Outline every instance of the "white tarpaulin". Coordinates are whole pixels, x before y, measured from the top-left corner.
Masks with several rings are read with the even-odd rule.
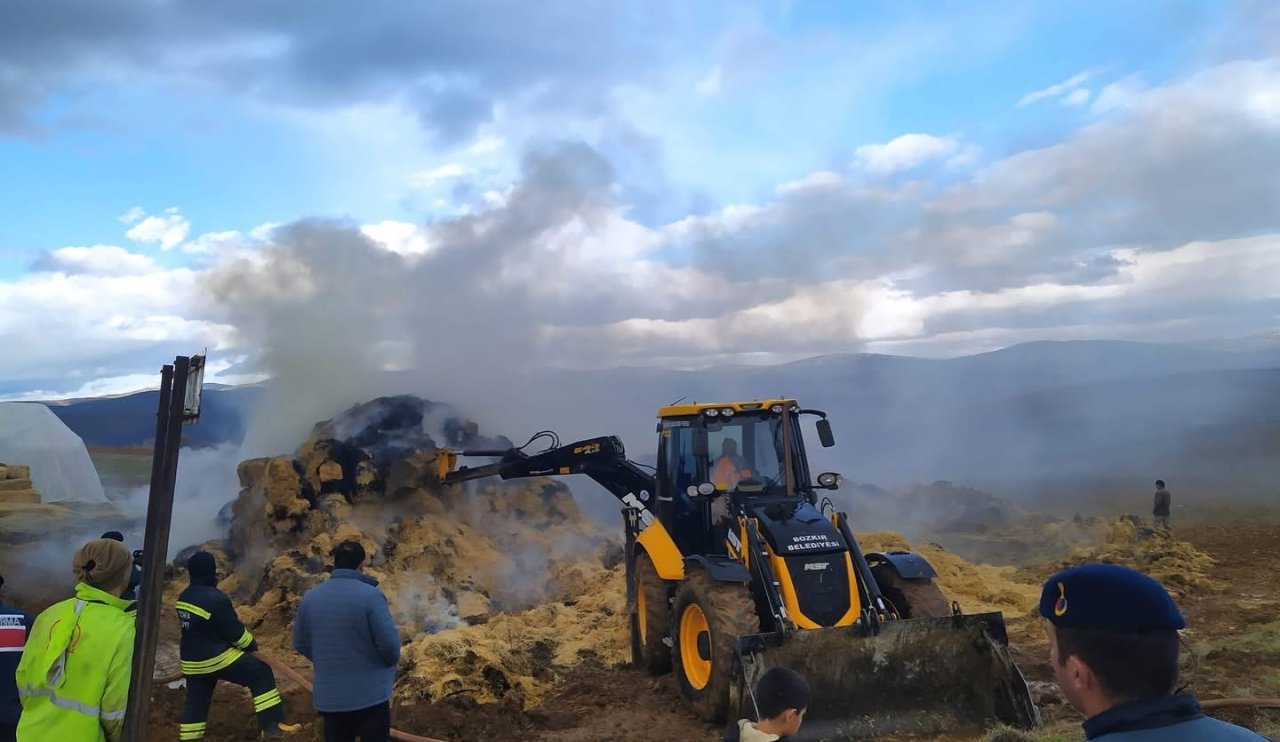
[[[35,403],[11,402],[0,404],[0,462],[30,466],[33,483],[43,502],[108,502],[99,477],[82,439],[71,430],[46,405]]]

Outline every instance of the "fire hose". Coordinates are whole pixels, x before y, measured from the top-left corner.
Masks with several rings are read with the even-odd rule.
[[[257,650],[253,655],[290,679],[309,693],[313,692],[313,686],[306,678],[292,668],[262,652]],[[391,738],[405,742],[445,742],[439,739],[411,734],[392,728],[390,732]]]
[[[313,690],[312,683],[295,670],[260,651],[256,651],[253,655],[270,666],[277,672],[283,674],[310,694]],[[405,742],[446,742],[439,739],[411,734],[392,728],[390,734],[391,738]],[[181,679],[183,675],[179,673],[158,679],[160,683],[167,684]]]

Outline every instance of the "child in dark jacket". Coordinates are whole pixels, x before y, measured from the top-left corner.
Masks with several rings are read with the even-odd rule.
[[[799,732],[810,700],[810,689],[801,674],[787,668],[775,667],[765,672],[757,683],[753,698],[757,713],[757,721],[742,719],[725,730],[722,742],[770,742],[785,741]]]

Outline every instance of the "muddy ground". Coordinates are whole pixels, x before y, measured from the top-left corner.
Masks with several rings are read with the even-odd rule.
[[[1187,513],[1175,524],[1180,536],[1214,557],[1215,590],[1181,600],[1188,619],[1184,681],[1190,690],[1207,699],[1237,696],[1280,696],[1280,622],[1280,538],[1280,518],[1275,511],[1234,508],[1230,511]],[[477,704],[464,697],[395,708],[392,723],[402,730],[456,742],[550,740],[585,742],[599,740],[718,740],[718,730],[700,722],[683,707],[671,675],[655,678],[625,667],[606,667],[600,660],[589,658],[564,673],[555,691],[539,705],[524,711],[512,705]],[[1052,696],[1046,642],[1033,619],[1009,617],[1015,654],[1028,679],[1050,690],[1043,707],[1049,727],[1040,740],[1081,740],[1077,715]],[[207,740],[248,740],[258,738],[246,692],[234,687],[220,687],[215,697]],[[151,740],[175,740],[184,690],[157,686]],[[307,693],[281,678],[290,718],[306,724],[301,740],[323,739]],[[1280,712],[1218,712],[1223,717],[1270,734],[1280,733]]]

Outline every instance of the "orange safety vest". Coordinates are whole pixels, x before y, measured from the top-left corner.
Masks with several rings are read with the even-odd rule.
[[[735,486],[741,479],[751,476],[751,470],[744,465],[740,470],[733,456],[722,456],[717,462],[714,468],[712,478],[717,487],[721,489],[729,489]]]

